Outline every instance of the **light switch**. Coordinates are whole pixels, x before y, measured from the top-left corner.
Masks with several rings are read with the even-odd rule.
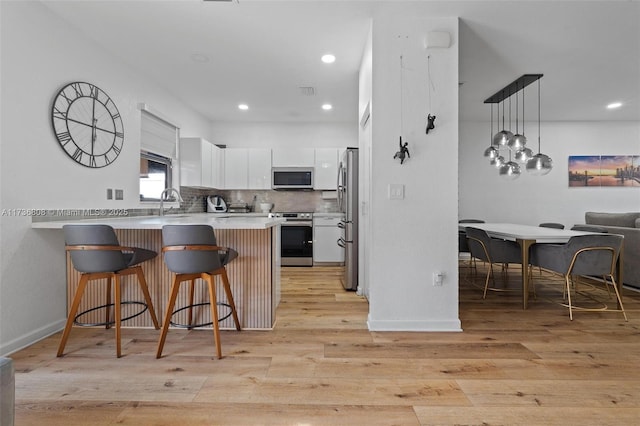
[[[121,189],[116,189],[115,192],[115,199],[118,200],[123,200],[123,190]]]
[[[112,200],[113,198],[113,191],[110,187],[108,190],[107,188],[107,200]]]
[[[404,185],[402,184],[389,184],[388,191],[388,198],[391,199],[404,199]]]

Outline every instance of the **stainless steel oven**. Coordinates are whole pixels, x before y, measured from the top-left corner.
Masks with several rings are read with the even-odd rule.
[[[281,266],[313,266],[313,240],[312,213],[280,213],[276,215],[287,219],[281,226]]]

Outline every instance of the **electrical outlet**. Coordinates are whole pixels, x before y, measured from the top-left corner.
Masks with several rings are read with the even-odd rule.
[[[123,200],[123,190],[121,189],[116,189],[115,192],[115,199],[118,200]]]
[[[110,188],[108,188],[107,191],[107,198],[108,200],[112,200],[113,198],[113,190]]]
[[[442,286],[446,275],[444,272],[434,272],[433,275],[433,285],[436,286]]]

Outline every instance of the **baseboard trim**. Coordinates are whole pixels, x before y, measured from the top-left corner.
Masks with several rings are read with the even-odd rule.
[[[38,329],[25,335],[5,343],[3,342],[0,343],[0,356],[7,356],[31,345],[47,337],[60,331],[64,328],[67,319],[63,319]]]
[[[460,320],[372,320],[370,317],[367,322],[369,331],[398,331],[421,332],[461,332],[462,330]]]

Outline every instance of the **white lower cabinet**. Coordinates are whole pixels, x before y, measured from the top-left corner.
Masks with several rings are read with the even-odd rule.
[[[345,250],[337,245],[337,240],[343,236],[343,229],[338,227],[338,223],[342,220],[342,216],[324,216],[316,214],[313,219],[313,258],[314,264],[319,263],[344,263],[344,258]]]

